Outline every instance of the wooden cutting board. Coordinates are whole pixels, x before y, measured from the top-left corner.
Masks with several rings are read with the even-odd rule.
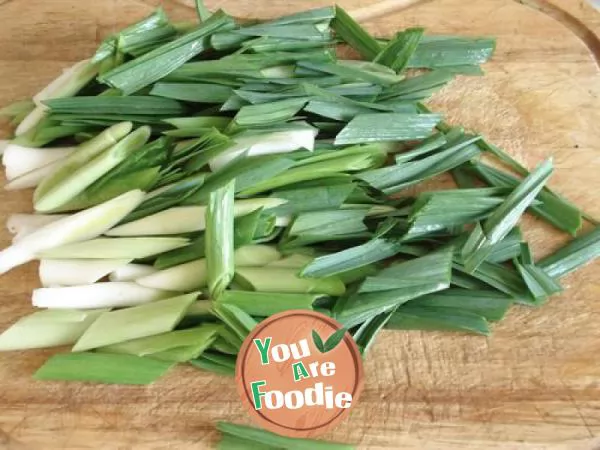
[[[350,418],[327,437],[369,448],[428,449],[600,449],[600,283],[600,265],[594,264],[565,280],[567,291],[539,310],[515,307],[489,338],[443,333],[384,333],[366,359],[366,390]],[[406,26],[423,25],[430,33],[498,36],[498,50],[484,77],[459,78],[431,102],[452,120],[482,133],[530,166],[552,154],[557,168],[550,184],[596,217],[600,217],[600,73],[600,15],[583,0],[451,0],[413,1],[341,0],[342,7],[357,9],[371,31],[385,37]],[[150,387],[132,387],[36,382],[30,376],[53,351],[0,354],[0,449],[210,449],[219,436],[214,429],[215,420],[248,421],[231,380],[182,367]],[[0,0],[0,105],[32,95],[67,65],[89,56],[103,36],[147,14],[158,1],[118,0]],[[29,311],[30,292],[37,284],[36,265],[30,264],[0,278],[0,329]],[[221,6],[238,17],[267,17],[327,4],[330,0],[209,0],[209,7]],[[529,219],[528,233],[540,257],[566,239],[545,225]],[[30,192],[1,194],[0,219],[4,224],[9,213],[29,211]],[[166,9],[177,18],[192,18],[194,12],[181,2],[166,2]],[[9,244],[8,233],[0,232],[1,246]],[[408,3],[417,4],[405,11],[399,10]]]

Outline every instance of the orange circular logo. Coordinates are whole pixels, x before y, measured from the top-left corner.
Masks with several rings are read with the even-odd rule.
[[[254,421],[267,430],[290,437],[312,437],[325,433],[346,417],[358,399],[363,387],[363,371],[361,355],[353,339],[338,322],[325,315],[313,311],[291,310],[272,316],[258,324],[243,343],[236,362],[236,378],[238,390]]]

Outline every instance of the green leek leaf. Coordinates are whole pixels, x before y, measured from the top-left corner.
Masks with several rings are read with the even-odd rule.
[[[184,362],[190,359],[198,358],[212,343],[216,337],[221,325],[207,323],[200,326],[183,330],[178,330],[146,337],[136,339],[98,348],[97,351],[110,353],[129,354],[140,356],[144,356],[165,361]],[[183,354],[191,350],[192,355],[188,358],[182,358]]]
[[[489,38],[471,38],[448,36],[429,36],[422,39],[408,63],[408,68],[428,68],[432,69],[442,67],[453,66],[478,65],[487,62],[491,57],[495,49],[495,39]]]
[[[461,252],[467,271],[471,272],[490,255],[493,246],[502,240],[516,224],[526,209],[535,199],[552,173],[552,162],[548,160],[537,168],[532,174],[525,179],[485,221],[482,226],[477,225],[470,235]]]
[[[549,276],[555,278],[560,278],[574,271],[600,256],[600,227],[596,227],[592,231],[573,240],[554,253],[539,261],[538,266],[544,269]]]
[[[251,290],[261,292],[272,292],[291,293],[322,294],[338,296],[344,293],[345,289],[344,283],[338,277],[304,278],[300,278],[297,274],[297,270],[277,267],[238,267],[236,270],[235,279],[236,283],[246,290]]]
[[[379,43],[342,8],[336,5],[335,10],[335,18],[331,24],[338,38],[345,42],[358,52],[365,59],[371,61],[380,51],[381,47]]]
[[[232,356],[213,352],[204,352],[198,359],[194,359],[189,362],[195,367],[215,373],[222,375],[233,376],[235,375],[235,364],[236,358]]]
[[[83,351],[144,337],[151,336],[170,331],[174,328],[184,315],[188,307],[195,301],[197,294],[188,294],[129,308],[102,313],[98,318],[84,333],[74,346],[72,351]]]
[[[418,297],[448,288],[451,282],[451,273],[453,248],[449,248],[442,251],[432,253],[428,255],[391,266],[372,277],[368,277],[362,284],[358,293],[350,297],[342,310],[335,317],[348,328],[358,325],[381,314],[395,310],[401,304]]]
[[[185,113],[185,107],[180,103],[169,98],[163,98],[148,96],[134,96],[126,97],[104,96],[96,96],[92,97],[84,96],[79,97],[62,98],[47,100],[44,102],[50,109],[51,113],[62,114],[74,114],[78,116],[88,114],[93,116],[105,114],[167,116],[171,116]]]
[[[116,68],[100,76],[100,81],[120,90],[126,95],[136,92],[169,74],[192,58],[208,48],[208,39],[210,35],[218,31],[223,31],[234,27],[233,19],[221,11],[218,11],[196,29],[143,55]]]
[[[22,318],[3,332],[0,336],[0,351],[21,350],[35,348],[43,348],[74,344],[89,327],[105,310],[88,310],[84,311],[68,310],[45,310],[36,312]]]
[[[440,121],[440,116],[433,114],[423,114],[382,113],[378,114],[364,114],[354,117],[336,137],[335,142],[336,145],[387,141],[396,140],[413,140],[425,138],[431,134],[431,130]]]
[[[349,248],[342,251],[317,258],[301,271],[301,276],[310,277],[324,277],[341,274],[350,270],[369,265],[395,255],[400,251],[401,245],[399,242],[389,241],[381,238],[377,238],[358,246]]]
[[[166,373],[174,364],[130,355],[122,355],[101,353],[81,352],[83,353],[58,354],[53,356],[35,373],[34,378],[38,380],[83,381],[116,384],[124,384],[143,385],[152,383]]]
[[[399,308],[392,316],[387,324],[387,328],[398,330],[424,330],[447,331],[455,331],[479,334],[486,336],[490,334],[489,327],[485,319],[481,316],[469,311],[463,311],[453,308],[435,307],[424,307],[412,306],[405,304]]]
[[[206,103],[224,103],[230,97],[233,92],[231,87],[212,84],[190,83],[168,83],[160,82],[153,85],[150,95],[189,102]]]
[[[387,66],[400,73],[404,71],[416,50],[420,42],[424,32],[424,28],[409,28],[404,31],[396,34],[396,36],[387,43],[377,55],[373,61]]]
[[[537,198],[541,203],[530,207],[531,212],[554,226],[575,236],[582,225],[582,214],[580,210],[569,202],[558,196],[545,187],[538,195]],[[521,182],[516,178],[498,169],[480,162],[476,162],[473,166],[478,174],[488,183],[493,186],[502,187],[514,188]]]
[[[234,192],[235,179],[224,186],[210,193],[208,206],[206,210],[206,230],[205,239],[209,295],[214,298],[219,297],[233,279],[234,273]]]
[[[445,290],[424,296],[410,301],[405,304],[407,306],[413,306],[421,308],[436,308],[440,307],[477,314],[489,321],[498,321],[502,319],[514,300],[505,294],[499,292],[488,290],[471,290],[455,288]]]
[[[260,317],[265,317],[292,309],[312,310],[313,303],[321,296],[317,294],[288,293],[280,292],[276,293],[230,290],[226,290],[216,300],[217,303],[221,303],[233,305],[250,315]]]

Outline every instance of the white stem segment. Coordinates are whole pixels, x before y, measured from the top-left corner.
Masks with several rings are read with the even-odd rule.
[[[127,264],[123,266],[118,268],[109,274],[109,281],[134,281],[139,278],[149,275],[158,271],[159,270],[152,266],[140,264]]]
[[[236,249],[234,255],[236,267],[261,267],[274,262],[281,258],[281,254],[274,246],[264,245],[248,245]]]
[[[83,351],[149,336],[165,333],[171,331],[181,319],[190,305],[197,298],[197,294],[188,294],[133,307],[104,313],[89,328],[73,347],[73,351]]]
[[[171,297],[177,294],[170,291],[148,288],[132,282],[107,282],[78,286],[34,289],[32,300],[33,306],[41,308],[58,309],[72,308],[85,309],[123,307],[139,305]]]
[[[314,257],[298,253],[295,253],[284,258],[276,261],[271,262],[266,266],[273,267],[292,268],[300,269],[302,268],[314,260]]]
[[[66,245],[45,251],[38,254],[41,258],[50,259],[141,259],[188,245],[189,240],[184,238],[166,237],[141,237],[139,238],[100,238]]]
[[[43,180],[57,172],[65,160],[61,159],[22,175],[9,182],[5,187],[6,190],[17,190],[37,187]]]
[[[168,289],[183,292],[191,292],[203,288],[207,286],[207,266],[205,258],[186,263],[155,272],[149,275],[140,277],[135,280],[139,285],[159,289]],[[274,247],[265,245],[251,245],[238,248],[234,254],[234,262],[236,267],[261,267],[280,258],[281,254]]]
[[[157,289],[169,289],[182,292],[190,292],[207,286],[207,268],[205,259],[201,259],[162,270],[150,275],[139,278],[135,281],[140,285]]]
[[[71,66],[63,70],[63,72],[32,98],[37,105],[41,105],[44,100],[55,98],[61,98],[70,97],[74,95],[98,74],[98,67],[90,63],[89,58],[78,62]]]
[[[10,215],[7,221],[7,228],[10,233],[15,235],[13,237],[13,242],[15,242],[30,234],[40,228],[58,220],[68,217],[68,215],[60,215],[26,214],[18,213]]]
[[[91,239],[105,232],[121,220],[141,203],[144,193],[139,190],[134,190],[101,204],[46,225],[19,240],[11,246],[0,252],[0,273],[4,273],[17,266],[33,260],[37,253],[56,247],[67,244]]]
[[[248,156],[254,156],[271,154],[286,153],[301,149],[313,150],[315,140],[318,130],[307,126],[301,128],[265,134],[260,134],[242,135],[235,138],[235,144],[229,149],[210,161],[209,165],[212,171],[218,171],[237,157],[244,153]]]
[[[76,147],[38,148],[34,148],[22,146],[11,143],[5,148],[2,159],[2,164],[4,165],[7,180],[12,180],[33,170],[38,169],[56,161],[63,159],[74,151]]]
[[[19,136],[34,128],[46,115],[46,108],[42,102],[49,99],[70,97],[76,94],[98,74],[98,65],[91,64],[89,60],[83,60],[66,69],[55,79],[33,97],[36,106],[32,112],[28,114],[15,131],[15,135]]]
[[[68,286],[75,286],[95,283],[112,272],[130,263],[131,259],[107,259],[101,260],[63,259],[57,259],[53,260],[40,260],[39,271],[40,280],[43,287]]]
[[[47,107],[43,106],[36,105],[34,109],[26,116],[23,119],[19,124],[15,130],[15,136],[20,136],[34,129],[46,116],[47,112]]]
[[[109,236],[151,236],[177,234],[202,231],[206,228],[205,214],[206,210],[206,206],[184,206],[180,207],[174,207],[134,221],[116,227],[104,233]],[[274,198],[254,198],[235,201],[234,207],[234,214],[236,217],[245,215],[261,208],[267,209],[276,207],[286,202],[285,200]]]
[[[38,311],[22,318],[0,335],[0,351],[6,351],[53,347],[67,345],[75,343],[89,327],[106,309],[84,311],[74,310],[50,310]]]
[[[89,186],[124,160],[144,145],[152,133],[148,126],[143,126],[132,132],[117,143],[63,178],[60,182],[49,188],[45,193],[41,194],[39,190],[34,194],[34,207],[36,211],[51,212],[57,209],[82,192]],[[64,163],[56,170],[57,174],[65,168]]]
[[[131,132],[133,125],[131,122],[120,122],[106,129],[94,137],[78,146],[75,151],[66,158],[57,171],[43,180],[35,191],[33,197],[34,203],[43,198],[57,186],[87,163],[94,159],[105,150],[116,144]]]

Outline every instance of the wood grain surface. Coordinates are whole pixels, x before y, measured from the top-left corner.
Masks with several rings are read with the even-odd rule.
[[[592,450],[600,447],[600,265],[594,263],[566,280],[567,291],[540,309],[514,308],[489,338],[453,334],[412,332],[384,333],[366,359],[366,387],[359,404],[347,421],[326,437],[370,448],[426,449],[537,449]],[[529,166],[552,154],[557,168],[550,184],[596,217],[600,217],[600,73],[600,15],[583,0],[384,0],[341,0],[342,6],[359,11],[369,29],[382,37],[409,25],[425,25],[430,33],[498,36],[498,51],[483,77],[457,79],[431,103],[453,120],[481,132]],[[210,449],[219,437],[213,426],[216,420],[248,421],[231,380],[181,366],[151,387],[133,387],[37,382],[30,376],[53,351],[0,353],[0,449]],[[123,0],[0,0],[0,106],[31,95],[56,75],[61,68],[90,54],[103,36],[147,14],[159,1]],[[37,286],[37,266],[32,263],[0,278],[0,329],[29,311],[31,289]],[[207,0],[209,8],[220,6],[238,17],[266,17],[327,4],[330,0]],[[528,219],[528,234],[540,256],[558,246],[565,238],[534,219]],[[1,194],[0,220],[3,224],[10,213],[30,210],[30,192]],[[194,17],[184,0],[165,2],[166,9],[177,18]],[[0,231],[0,245],[7,245],[10,237],[4,230]]]

